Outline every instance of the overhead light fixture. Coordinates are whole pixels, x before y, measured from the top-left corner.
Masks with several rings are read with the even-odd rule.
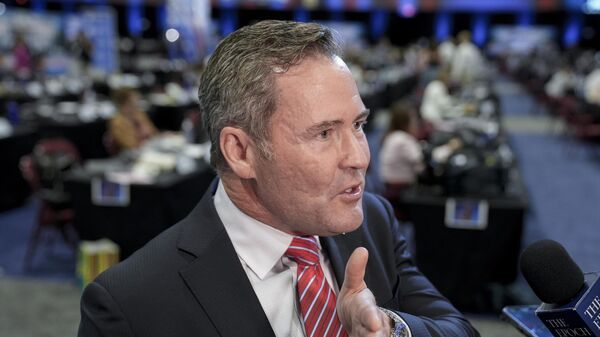
[[[416,5],[412,3],[405,3],[401,5],[400,10],[400,14],[404,17],[410,18],[415,16],[417,11]]]
[[[180,34],[177,30],[173,28],[170,28],[166,31],[165,36],[167,40],[168,41],[172,43],[178,40],[180,36]]]
[[[582,11],[586,14],[599,14],[600,12],[600,0],[587,0],[582,6]]]

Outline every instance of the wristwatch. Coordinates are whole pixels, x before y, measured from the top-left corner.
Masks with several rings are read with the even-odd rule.
[[[391,333],[390,337],[411,337],[408,326],[406,325],[404,321],[399,315],[392,311],[385,308],[379,307],[379,309],[385,313],[389,317],[394,321],[393,325],[391,328]]]

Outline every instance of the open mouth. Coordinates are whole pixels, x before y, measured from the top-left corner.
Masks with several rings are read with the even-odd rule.
[[[345,190],[344,189],[344,193],[351,196],[356,195],[360,195],[360,194],[362,191],[362,189],[360,184],[353,186]]]

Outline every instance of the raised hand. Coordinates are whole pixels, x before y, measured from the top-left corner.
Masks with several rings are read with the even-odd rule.
[[[355,250],[350,257],[346,267],[345,278],[339,293],[337,301],[337,309],[339,316],[341,322],[350,337],[389,337],[391,324],[389,317],[379,310],[372,292],[368,289],[364,279],[365,271],[368,259],[368,251],[364,248],[360,247]]]

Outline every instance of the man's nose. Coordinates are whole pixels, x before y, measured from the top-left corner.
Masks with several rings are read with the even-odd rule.
[[[370,154],[367,140],[365,135],[356,135],[356,133],[352,133],[351,135],[346,135],[342,141],[342,149],[343,157],[341,163],[343,168],[365,169],[368,167],[370,159]]]

